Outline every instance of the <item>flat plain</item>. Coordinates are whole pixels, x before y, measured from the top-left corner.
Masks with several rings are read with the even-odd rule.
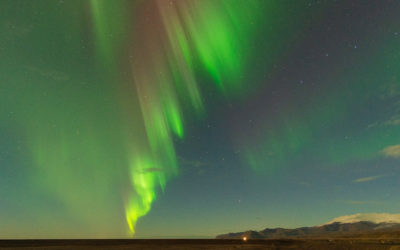
[[[203,239],[170,239],[166,240],[162,239],[133,239],[89,240],[0,240],[0,249],[30,249],[35,250],[40,249],[49,250],[80,249],[116,249],[120,250],[124,249],[145,250],[159,249],[174,250],[182,250],[187,249],[204,250],[225,249],[229,250],[238,249],[248,250],[253,249],[338,249],[389,249],[391,250],[400,249],[400,238],[389,239],[363,238],[344,238],[324,239],[320,238],[318,239],[295,239],[251,240],[245,241],[239,240]]]

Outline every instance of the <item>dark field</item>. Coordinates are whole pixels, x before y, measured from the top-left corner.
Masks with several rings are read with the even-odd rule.
[[[179,250],[188,249],[280,249],[370,249],[400,249],[400,239],[387,239],[383,240],[375,239],[347,239],[293,239],[271,240],[249,240],[245,242],[241,240],[221,240],[217,239],[187,240],[175,239],[163,240],[72,240],[0,240],[0,249],[136,249],[140,250],[161,249]]]

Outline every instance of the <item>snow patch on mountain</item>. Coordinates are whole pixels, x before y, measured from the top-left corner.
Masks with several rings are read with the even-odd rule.
[[[322,225],[326,225],[334,223],[342,223],[340,224],[349,223],[354,223],[362,221],[366,221],[378,224],[381,223],[400,223],[400,214],[380,213],[357,213],[357,214],[341,216],[334,219]]]

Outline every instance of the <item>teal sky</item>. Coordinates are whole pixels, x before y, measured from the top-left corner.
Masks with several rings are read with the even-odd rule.
[[[0,238],[106,238],[213,237],[217,234],[270,227],[293,227],[318,225],[339,216],[357,213],[398,213],[400,206],[399,187],[400,129],[400,4],[395,1],[341,1],[181,0],[161,1],[95,0],[2,0],[0,4]]]

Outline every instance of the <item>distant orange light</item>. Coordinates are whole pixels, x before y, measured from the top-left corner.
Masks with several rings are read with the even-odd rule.
[[[243,239],[242,237],[243,241],[247,241],[247,237],[243,237]]]

